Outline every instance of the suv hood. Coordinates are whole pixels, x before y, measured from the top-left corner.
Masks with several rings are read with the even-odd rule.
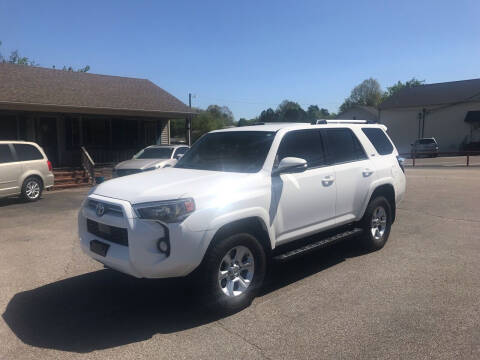
[[[223,172],[199,170],[175,168],[165,168],[108,180],[97,186],[93,193],[97,195],[128,201],[133,204],[156,201],[169,200],[185,197],[197,197],[216,191],[220,188],[229,187],[239,182],[243,182],[250,174]]]
[[[144,170],[155,166],[162,163],[163,162],[168,160],[170,159],[132,159],[121,162],[115,166],[115,169],[135,169]]]

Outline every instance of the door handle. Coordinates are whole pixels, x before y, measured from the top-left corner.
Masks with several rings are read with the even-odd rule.
[[[322,182],[324,186],[328,186],[331,185],[334,181],[335,180],[333,176],[327,175],[329,176],[326,176],[322,178]]]
[[[374,173],[374,171],[368,168],[365,168],[362,173],[364,177],[368,177]]]

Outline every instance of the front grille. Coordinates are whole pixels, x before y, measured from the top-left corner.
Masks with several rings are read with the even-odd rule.
[[[104,211],[102,215],[108,213],[112,215],[119,216],[123,216],[123,212],[121,207],[118,205],[110,204],[91,199],[88,201],[88,205],[92,210],[96,211],[98,204],[102,204],[104,207]]]
[[[88,232],[92,234],[101,238],[120,245],[128,246],[128,234],[127,229],[107,225],[99,223],[89,219],[87,219],[87,228]]]
[[[115,171],[115,175],[118,177],[130,175],[142,172],[142,170],[138,169],[116,169]]]

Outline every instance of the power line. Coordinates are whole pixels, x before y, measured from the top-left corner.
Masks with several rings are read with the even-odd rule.
[[[201,99],[202,97],[206,99],[217,101],[228,102],[240,103],[257,105],[272,106],[276,106],[280,104],[282,102],[269,102],[267,101],[263,102],[253,101],[241,99],[231,99],[221,98],[206,96],[200,96],[196,96]],[[332,104],[336,105],[341,103],[341,101],[330,101],[328,102],[317,102],[303,103],[297,102],[299,105],[306,106],[322,104]]]

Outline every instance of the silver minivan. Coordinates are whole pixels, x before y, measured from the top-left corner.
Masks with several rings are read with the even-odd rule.
[[[54,176],[52,170],[52,164],[47,158],[42,148],[36,144],[31,142],[15,141],[0,141],[0,198],[15,195],[21,195],[26,201],[35,201],[40,198],[43,190],[54,186]]]

